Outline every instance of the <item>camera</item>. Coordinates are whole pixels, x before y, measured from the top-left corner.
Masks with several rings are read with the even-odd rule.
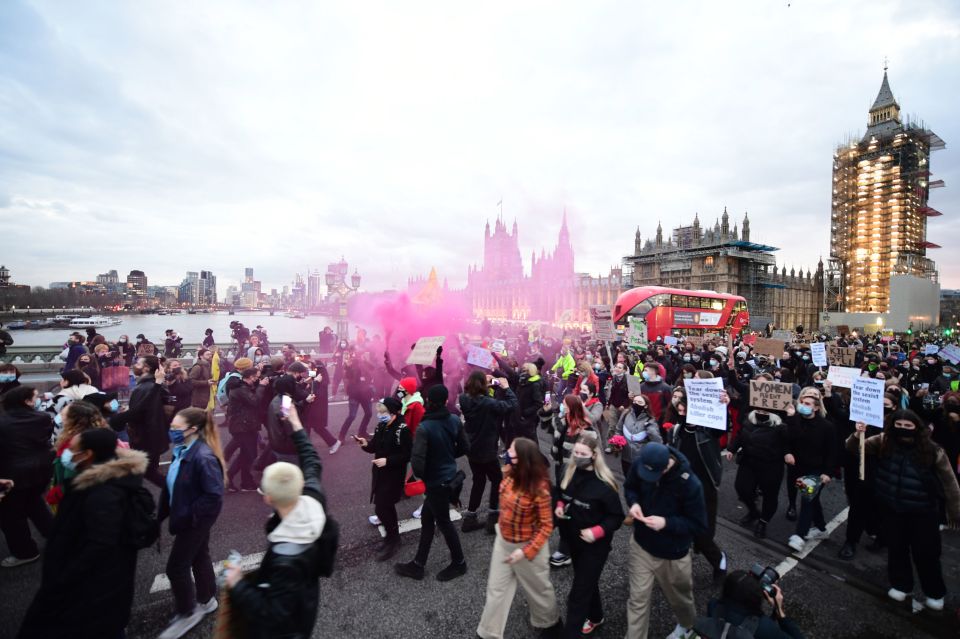
[[[923,408],[929,411],[934,410],[940,406],[941,400],[941,393],[935,392],[931,392],[923,397],[922,402]]]
[[[773,586],[779,581],[780,577],[779,573],[773,568],[768,566],[764,567],[759,564],[754,564],[750,570],[750,574],[759,581],[764,592],[771,597],[775,597],[775,591]]]

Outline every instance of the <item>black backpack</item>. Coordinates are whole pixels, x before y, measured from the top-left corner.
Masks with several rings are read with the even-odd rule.
[[[725,610],[721,603],[714,607],[713,615],[709,616],[702,616],[697,618],[693,629],[701,639],[753,639],[758,628],[760,620],[755,616],[747,616],[740,624],[735,625],[723,618]]]
[[[156,505],[150,492],[142,485],[129,493],[127,516],[125,524],[124,544],[138,549],[145,549],[155,544],[160,537],[160,525],[156,515]]]

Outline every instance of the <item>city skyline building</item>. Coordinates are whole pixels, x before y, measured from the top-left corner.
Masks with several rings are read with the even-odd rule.
[[[830,268],[827,277],[826,310],[851,313],[887,313],[890,309],[890,278],[895,275],[909,275],[937,282],[938,276],[934,262],[927,257],[927,249],[941,248],[927,239],[927,219],[941,214],[928,205],[929,190],[944,185],[942,180],[930,180],[930,152],[944,148],[945,142],[919,121],[904,117],[891,89],[885,67],[881,87],[868,113],[868,127],[861,139],[852,138],[837,148],[833,157],[833,188],[831,218]]]
[[[147,296],[148,278],[144,272],[140,270],[131,270],[126,278],[127,292],[133,302],[137,304],[142,304],[145,300]]]

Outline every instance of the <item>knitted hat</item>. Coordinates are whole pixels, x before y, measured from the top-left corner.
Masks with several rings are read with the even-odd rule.
[[[399,414],[402,410],[402,403],[394,397],[386,397],[380,400],[380,402],[390,413],[395,415]]]
[[[427,399],[432,404],[442,406],[447,402],[449,395],[447,388],[441,383],[430,388],[427,393]]]
[[[408,395],[412,395],[417,391],[418,383],[417,378],[413,377],[406,377],[399,380],[399,385]]]
[[[235,360],[234,365],[235,370],[239,372],[250,368],[253,366],[253,362],[250,358],[242,357]]]

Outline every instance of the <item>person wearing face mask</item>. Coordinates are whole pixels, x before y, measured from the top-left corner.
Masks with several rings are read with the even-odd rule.
[[[130,343],[128,335],[121,335],[116,344],[115,347],[121,364],[128,367],[132,367],[136,354],[136,349],[134,345]]]
[[[156,345],[146,338],[144,334],[138,334],[136,337],[135,356],[137,359],[148,356],[156,356],[157,352]]]
[[[644,368],[642,373],[643,381],[641,385],[641,392],[647,399],[649,411],[659,423],[671,401],[672,389],[662,379],[665,372],[661,365],[654,364]]]
[[[230,465],[227,474],[227,489],[231,492],[250,492],[257,489],[253,474],[253,465],[257,457],[259,432],[267,414],[269,380],[265,378],[261,380],[259,370],[252,367],[242,371],[240,384],[230,392],[230,399],[227,409],[227,418],[228,430],[232,439],[238,441],[239,453]],[[276,385],[281,386],[285,383],[291,386],[295,384],[288,375],[277,379]],[[240,476],[240,489],[234,488],[234,477]]]
[[[84,373],[90,379],[89,384],[95,388],[100,389],[101,387],[99,362],[96,357],[89,353],[84,353],[78,358],[77,362],[76,369]]]
[[[9,363],[0,363],[0,399],[7,392],[19,386],[20,372],[18,368],[13,364]]]
[[[579,387],[579,396],[584,405],[585,413],[591,423],[592,428],[600,434],[602,440],[604,440],[606,435],[606,425],[603,419],[603,406],[597,396],[597,388],[593,382],[585,381]]]
[[[757,409],[749,412],[741,427],[729,441],[725,455],[727,460],[738,459],[735,489],[739,499],[748,510],[739,523],[746,527],[753,527],[755,537],[762,539],[766,538],[767,526],[776,512],[783,478],[786,453],[786,428],[780,415],[771,411]],[[755,503],[758,490],[762,496],[762,504],[760,510]]]
[[[502,639],[514,593],[518,582],[530,607],[530,621],[532,626],[541,630],[543,638],[558,638],[562,627],[554,589],[549,576],[549,538],[554,526],[551,508],[552,500],[548,469],[536,442],[519,436],[511,444],[503,456],[504,466],[504,478],[500,486],[500,501],[502,505],[496,530],[496,538],[491,556],[485,603],[476,634],[483,639]]]
[[[39,410],[40,401],[38,393],[33,387],[24,385],[11,390],[2,397],[4,412],[0,416],[0,477],[14,481],[14,487],[0,503],[0,526],[11,554],[0,562],[0,568],[11,568],[34,561],[39,558],[39,550],[31,535],[28,520],[32,522],[41,535],[48,539],[52,528],[53,518],[42,497],[51,479],[53,454],[49,443],[55,426],[50,414]]]
[[[932,412],[931,416],[933,427],[931,439],[945,451],[949,459],[960,460],[960,398],[960,392],[949,391],[943,395],[941,406]],[[955,468],[960,481],[960,461]]]
[[[192,386],[190,405],[197,408],[206,409],[210,399],[210,386],[216,386],[219,380],[213,378],[212,369],[213,351],[205,348],[200,350],[196,361],[189,370],[188,377]]]
[[[44,409],[49,410],[54,414],[59,414],[65,406],[72,402],[84,399],[100,392],[97,388],[91,385],[88,375],[77,369],[61,373],[60,389],[54,396],[52,402],[44,402]]]
[[[931,441],[929,428],[917,414],[909,410],[897,410],[886,417],[882,434],[867,438],[864,444],[865,455],[877,457],[877,467],[874,481],[877,501],[883,506],[883,527],[888,541],[888,576],[891,586],[887,596],[901,603],[913,592],[913,568],[917,572],[925,600],[922,604],[933,611],[943,611],[945,590],[941,567],[940,513],[945,510],[948,528],[960,529],[960,491],[951,461],[940,447]],[[856,423],[856,432],[846,440],[847,451],[860,454],[859,433],[867,431],[866,424]]]
[[[83,431],[71,438],[65,451],[70,453],[68,464],[72,473],[45,548],[41,584],[25,616],[18,635],[18,639],[47,639],[51,637],[69,637],[79,639],[101,639],[121,637],[129,620],[133,598],[138,548],[127,542],[130,502],[143,491],[152,505],[152,497],[144,490],[142,482],[148,459],[143,452],[119,448],[116,434],[108,428],[99,427]]]
[[[173,455],[162,489],[159,504],[158,519],[161,523],[169,518],[169,532],[174,538],[165,571],[174,597],[175,615],[158,639],[178,639],[199,623],[203,616],[217,609],[216,586],[209,550],[210,532],[220,513],[223,503],[225,471],[218,431],[213,421],[212,412],[188,407],[175,415],[168,432],[169,441],[173,444]]]
[[[400,401],[392,397],[382,398],[376,406],[377,425],[370,440],[360,437],[355,438],[364,451],[373,454],[372,467],[371,501],[375,507],[375,515],[369,519],[375,525],[383,525],[386,533],[376,559],[379,563],[388,560],[396,554],[401,544],[396,504],[402,498],[407,464],[411,458],[412,444],[412,435],[405,425],[401,414],[402,406]]]
[[[139,358],[133,370],[134,374],[137,378],[137,385],[131,394],[127,410],[116,414],[108,421],[114,431],[127,431],[131,448],[148,453],[149,463],[144,477],[159,487],[164,486],[164,480],[159,471],[159,457],[169,449],[169,440],[167,433],[169,422],[164,410],[167,400],[167,391],[163,384],[164,374],[158,358],[151,356]]]
[[[813,387],[806,387],[800,393],[799,399],[787,407],[787,452],[786,463],[794,467],[798,478],[811,478],[813,494],[802,497],[795,532],[788,541],[788,545],[797,552],[801,552],[807,540],[822,539],[828,537],[821,501],[821,490],[831,482],[831,474],[835,466],[836,438],[833,424],[827,419],[820,391]],[[811,532],[811,525],[816,528]]]
[[[857,546],[864,532],[875,540],[867,546],[868,550],[878,551],[885,546],[880,510],[875,500],[874,489],[876,466],[876,458],[870,457],[866,458],[864,478],[859,477],[860,458],[859,449],[855,455],[845,448],[842,453],[844,488],[849,507],[845,541],[837,556],[844,560],[853,560]],[[899,408],[899,398],[889,393],[884,394],[883,407],[885,418]],[[848,420],[842,434],[844,441],[856,433],[855,424]],[[869,426],[865,437],[870,437],[881,432],[883,428]]]
[[[629,596],[627,604],[627,639],[644,639],[648,636],[653,584],[657,582],[678,619],[678,623],[667,639],[680,639],[689,636],[696,619],[693,591],[691,547],[695,536],[708,528],[702,485],[683,454],[675,448],[651,442],[643,448],[639,458],[635,460],[624,483],[624,493],[634,520],[632,535],[629,544]]]
[[[166,408],[167,414],[171,417],[181,410],[191,406],[193,390],[193,382],[189,380],[185,371],[178,360],[172,359],[165,362],[165,379],[164,384],[168,392],[168,396]]]
[[[570,639],[593,633],[605,621],[599,587],[599,581],[611,548],[613,535],[623,522],[624,514],[620,501],[618,484],[604,461],[600,441],[595,433],[587,432],[578,437],[557,489],[557,499],[554,510],[561,539],[566,542],[572,563],[574,575],[567,603],[567,616],[561,637]]]
[[[621,468],[625,478],[628,474],[632,463],[638,458],[643,447],[651,442],[663,443],[659,426],[656,420],[650,412],[647,398],[641,394],[633,397],[630,408],[624,411],[618,423],[614,432],[623,436],[627,441],[627,445],[621,452]]]
[[[938,393],[955,392],[960,391],[960,378],[957,374],[957,367],[947,361],[942,367],[941,373],[930,385],[929,389],[931,393]]]

